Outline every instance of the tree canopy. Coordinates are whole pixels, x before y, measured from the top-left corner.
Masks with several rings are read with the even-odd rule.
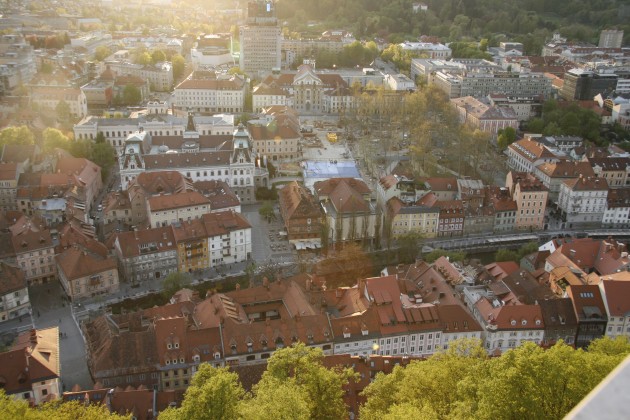
[[[188,273],[174,272],[166,276],[162,281],[163,295],[168,298],[172,296],[179,290],[188,286],[191,282],[191,278]]]
[[[347,409],[343,400],[343,386],[355,377],[351,369],[328,369],[322,365],[323,354],[321,349],[308,347],[300,343],[274,351],[260,382],[253,389],[252,393],[246,393],[239,382],[237,374],[229,371],[225,368],[215,368],[208,364],[200,365],[187,390],[181,407],[176,409],[171,408],[160,414],[160,419],[242,419],[272,420],[279,419],[337,419],[346,417]]]
[[[27,400],[17,400],[5,394],[4,390],[0,390],[0,418],[9,419],[40,420],[47,420],[51,419],[60,420],[102,420],[131,419],[131,415],[123,416],[110,413],[106,406],[102,405],[84,405],[77,401],[63,402],[59,400],[45,403],[37,407],[30,407]]]
[[[31,130],[27,126],[23,125],[18,127],[14,126],[7,127],[1,130],[0,131],[0,147],[3,147],[5,145],[30,145],[34,144],[35,137]]]
[[[594,341],[587,351],[577,350],[561,342],[546,350],[529,342],[498,357],[488,358],[480,343],[468,340],[459,341],[444,352],[437,354],[426,361],[412,363],[404,368],[397,366],[390,375],[378,374],[375,380],[363,391],[367,401],[360,411],[361,418],[367,419],[396,418],[397,413],[418,413],[419,418],[458,419],[536,418],[561,419],[616,366],[630,353],[630,345],[624,336],[613,340],[606,338]]]

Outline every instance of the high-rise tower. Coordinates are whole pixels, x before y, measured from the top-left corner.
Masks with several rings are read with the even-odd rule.
[[[255,0],[248,3],[247,16],[246,25],[240,27],[239,33],[240,51],[240,69],[250,76],[257,77],[270,72],[275,68],[280,68],[281,64],[281,31],[276,17],[275,4],[270,0]]]

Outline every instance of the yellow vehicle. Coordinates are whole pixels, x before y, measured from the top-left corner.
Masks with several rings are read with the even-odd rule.
[[[331,143],[336,143],[337,141],[337,134],[333,132],[328,132],[327,135],[327,140]]]

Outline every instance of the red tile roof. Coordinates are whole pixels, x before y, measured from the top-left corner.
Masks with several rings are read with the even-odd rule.
[[[568,186],[571,190],[576,191],[599,191],[608,190],[608,184],[606,179],[602,177],[586,177],[580,176],[579,178],[571,179],[564,181],[563,183]]]
[[[148,204],[151,212],[162,211],[166,210],[184,208],[203,205],[209,205],[210,201],[200,193],[195,191],[188,191],[170,195],[158,195],[148,198]]]

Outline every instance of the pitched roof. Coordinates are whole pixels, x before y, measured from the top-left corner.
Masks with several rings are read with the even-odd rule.
[[[198,181],[193,183],[193,187],[202,194],[209,200],[211,208],[213,211],[235,207],[240,205],[240,201],[237,195],[232,190],[226,182],[218,180],[211,180],[209,181]]]
[[[162,211],[172,209],[186,208],[188,207],[204,205],[209,205],[210,201],[200,193],[196,191],[187,191],[176,194],[168,195],[158,195],[150,197],[147,201],[151,212]]]
[[[178,171],[157,171],[153,172],[142,172],[129,183],[128,190],[129,190],[136,186],[142,188],[146,193],[151,195],[162,194],[173,194],[183,192],[187,190],[188,184],[182,174]]]
[[[607,320],[607,312],[598,286],[594,285],[572,285],[567,287],[567,295],[572,300],[575,314],[579,322],[591,320]]]
[[[453,333],[462,332],[462,333],[474,331],[483,331],[480,325],[466,309],[460,305],[439,305],[437,308],[440,321],[442,324],[445,333]]]
[[[317,192],[317,195],[320,200],[329,199],[338,213],[347,213],[370,212],[370,207],[369,203],[364,196],[372,192],[364,181],[351,178],[333,178],[323,181],[315,182],[313,189]]]
[[[17,181],[18,177],[19,177],[17,163],[0,163],[0,181]]]
[[[248,123],[247,128],[252,140],[259,141],[269,140],[280,141],[290,139],[297,139],[301,137],[300,133],[292,126],[279,123],[277,121],[273,121],[266,125],[254,123]]]
[[[630,315],[630,282],[626,281],[602,280],[601,285],[603,289],[609,315],[616,317],[625,317]]]
[[[308,189],[294,181],[292,181],[279,190],[279,199],[282,215],[285,221],[286,222],[295,217],[321,217],[320,209],[314,198]]]
[[[158,362],[154,330],[142,326],[143,314],[138,312],[123,315],[101,316],[90,322],[84,324],[83,330],[86,338],[86,346],[88,350],[88,364],[93,378],[97,381],[101,378],[110,376],[114,370],[121,375],[127,372],[153,372]],[[126,329],[127,333],[122,334],[120,329]]]
[[[563,183],[573,191],[599,191],[608,190],[608,184],[606,178],[600,177],[586,177],[580,176],[580,177],[572,179],[565,180]]]
[[[59,377],[60,373],[59,342],[59,330],[57,326],[51,328],[27,331],[19,335],[10,350],[0,353],[0,383],[7,394],[30,391],[34,384],[45,380]]]
[[[73,247],[66,250],[62,253],[55,256],[58,266],[68,280],[72,280],[83,277],[100,273],[111,270],[117,270],[117,263],[115,259],[109,257],[105,257],[82,250],[77,247]]]
[[[0,262],[0,296],[3,296],[9,293],[18,291],[27,287],[25,276],[22,270],[17,267],[8,264],[4,262]]]
[[[518,140],[510,145],[509,148],[520,155],[524,157],[527,161],[533,162],[539,159],[548,158],[555,158],[555,155],[546,147],[542,144],[534,140],[528,138],[526,139]]]
[[[36,231],[32,230],[10,237],[16,254],[19,254],[36,250],[48,248],[53,246],[52,238],[49,230]]]
[[[456,191],[457,189],[458,182],[457,178],[453,177],[432,177],[424,180],[425,185],[426,185],[433,191]]]
[[[537,169],[551,178],[576,178],[580,176],[592,177],[596,176],[591,166],[588,162],[574,161],[562,160],[564,161],[552,162],[553,163],[546,162],[537,166]]]
[[[172,226],[168,226],[128,232],[123,232],[115,234],[121,254],[125,258],[129,258],[153,252],[164,252],[171,251],[176,249],[176,243]]]

